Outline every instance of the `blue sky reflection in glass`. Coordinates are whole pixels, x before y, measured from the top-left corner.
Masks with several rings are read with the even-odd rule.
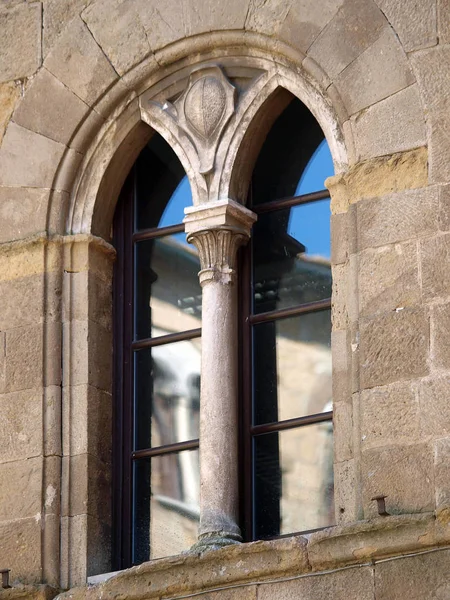
[[[326,259],[330,259],[330,202],[328,199],[307,204],[292,210],[287,233],[305,245],[307,254],[311,256],[319,256]],[[326,178],[335,174],[331,155],[327,141],[323,140],[314,153],[303,173],[298,184],[295,195],[302,195],[324,189],[324,182]]]

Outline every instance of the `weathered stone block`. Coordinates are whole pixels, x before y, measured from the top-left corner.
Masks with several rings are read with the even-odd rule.
[[[348,318],[347,309],[348,275],[348,264],[344,264],[342,265],[337,265],[332,268],[333,287],[332,294],[332,318],[333,330],[346,329]]]
[[[450,393],[450,375],[438,377],[421,380],[419,391],[421,432],[423,436],[429,436],[438,437],[450,435],[450,405],[449,401]]]
[[[27,583],[41,582],[41,539],[42,531],[41,524],[38,518],[33,517],[27,519],[9,520],[4,522],[0,522],[0,563],[11,569],[11,581],[23,581]]]
[[[418,88],[415,84],[371,106],[365,111],[351,118],[355,140],[356,152],[359,160],[401,152],[425,145],[427,139],[424,115]]]
[[[42,479],[43,458],[39,456],[25,460],[16,461],[0,464],[0,521],[31,517],[35,517],[38,522],[41,517]]]
[[[43,67],[33,80],[24,97],[14,114],[14,121],[19,125],[61,143],[68,145],[71,138],[75,131],[89,111],[89,107],[55,77]]]
[[[46,68],[65,85],[91,107],[95,102],[118,77],[108,60],[80,18],[75,18],[67,29],[64,35],[60,38],[46,58],[45,63]]]
[[[5,335],[5,391],[8,392],[32,389],[41,389],[43,384],[43,325],[27,326],[7,331]]]
[[[332,365],[333,372],[332,379],[333,392],[332,395],[334,402],[351,402],[351,372],[350,374],[351,362],[349,336],[347,331],[343,330],[337,330],[332,332],[331,339],[333,360]]]
[[[352,405],[347,402],[333,402],[333,417],[334,439],[334,451],[335,461],[340,463],[353,458],[353,416]]]
[[[119,74],[123,74],[142,60],[151,52],[145,29],[141,21],[139,12],[140,4],[133,0],[101,0],[91,4],[82,12],[82,17],[96,41],[103,50]]]
[[[238,587],[231,589],[226,589],[219,591],[214,592],[214,591],[203,594],[201,595],[207,600],[257,600],[257,586],[255,585],[253,586]]]
[[[0,41],[0,82],[24,78],[31,75],[39,68],[41,61],[41,52],[42,8],[40,2],[19,5],[9,10],[0,10],[0,29],[2,33]]]
[[[55,243],[46,243],[47,239],[39,238],[23,242],[19,241],[0,245],[0,255],[2,259],[0,262],[0,281],[8,281],[36,275],[41,275],[45,272],[49,273],[61,270],[61,248],[59,244]]]
[[[15,186],[39,188],[51,188],[53,183],[56,171],[65,148],[63,145],[11,122],[8,127],[0,150],[0,186]]]
[[[36,233],[44,232],[46,228],[46,220],[49,198],[49,190],[43,190],[35,188],[2,187],[0,190],[0,242],[11,241],[17,239],[24,238]]]
[[[291,5],[288,13],[282,24],[279,34],[280,39],[293,46],[305,53],[320,33],[334,16],[343,3],[343,0],[326,0],[319,4],[313,0],[294,0]]]
[[[0,144],[1,144],[5,130],[19,98],[20,98],[20,85],[15,82],[9,82],[7,83],[0,83]]]
[[[450,505],[450,437],[439,439],[435,441],[434,448],[434,469],[436,496],[436,509],[444,507],[448,508]]]
[[[408,381],[362,391],[360,395],[360,412],[361,418],[360,423],[361,445],[363,449],[394,444],[407,444],[419,439],[420,420],[417,384]]]
[[[40,389],[44,385],[61,385],[61,362],[59,356],[61,345],[61,324],[54,322],[33,326],[19,327],[5,332],[4,358],[5,362],[5,373],[4,392],[10,392],[31,389]],[[51,347],[51,355],[46,354]],[[47,357],[44,362],[44,353]]]
[[[332,573],[314,575],[294,580],[269,584],[261,584],[258,588],[258,600],[293,600],[299,598],[303,600],[311,600],[319,598],[326,598],[334,600],[346,600],[353,598],[360,600],[373,600],[372,567],[359,567]]]
[[[110,285],[112,278],[115,253],[112,248],[99,244],[92,240],[87,239],[80,236],[80,239],[75,240],[73,244],[68,244],[65,248],[66,253],[65,258],[65,268],[73,273],[88,271]]]
[[[85,582],[87,576],[111,571],[110,555],[111,533],[111,527],[86,514],[72,517],[62,517],[61,524],[63,541],[62,548],[62,562],[61,567],[63,574],[63,585],[69,587]]]
[[[41,323],[45,320],[49,321],[59,319],[62,289],[61,291],[62,282],[59,274],[50,273],[46,275],[42,274],[11,280],[0,280],[0,305],[2,309],[0,316],[0,329],[4,330]]]
[[[317,38],[309,49],[308,54],[319,63],[332,80],[376,40],[387,23],[385,18],[374,2],[370,0],[345,0],[338,12]]]
[[[395,0],[380,0],[378,4],[388,20],[396,34],[399,38],[405,51],[408,52],[422,48],[433,46],[437,43],[436,18],[436,8],[433,2],[418,2],[415,0],[403,0],[403,2],[399,2]]]
[[[431,134],[429,143],[430,183],[448,182],[450,177],[450,140],[450,120],[448,114],[448,108],[436,114],[430,114],[428,119],[431,129]]]
[[[448,565],[450,557],[450,550],[444,549],[437,552],[429,553],[403,558],[399,560],[383,562],[376,565],[375,570],[375,595],[378,600],[397,600],[405,596],[410,600],[430,600],[434,599],[445,600],[449,597],[450,587],[448,580]]]
[[[361,478],[363,486],[363,498],[364,514],[366,518],[372,518],[378,515],[377,504],[372,498],[381,494],[387,496],[386,501],[387,511],[392,514],[400,514],[433,511],[435,506],[434,495],[434,480],[433,473],[434,461],[432,448],[426,444],[419,444],[411,446],[394,446],[363,451],[361,465]]]
[[[226,5],[218,0],[211,0],[206,7],[195,0],[186,0],[183,4],[185,30],[178,38],[190,36],[208,31],[217,31],[229,29],[244,29],[244,27],[249,10],[250,0],[232,0]],[[179,22],[179,18],[170,18],[168,12],[167,6],[165,16],[168,23]],[[152,27],[147,27],[148,33],[152,47],[154,42]],[[174,1],[169,11],[173,14],[174,9],[177,5]],[[159,7],[156,1],[155,6]]]
[[[37,456],[42,453],[43,436],[42,417],[42,390],[32,391],[29,390],[0,395],[0,462],[16,461],[30,457]]]
[[[357,206],[358,249],[362,251],[366,248],[382,246],[427,235],[437,231],[439,226],[439,207],[438,190],[434,188],[412,190],[377,198],[360,201]]]
[[[442,44],[448,44],[450,41],[450,4],[449,0],[437,0],[437,10],[438,32],[439,39]]]
[[[327,178],[325,183],[331,194],[331,208],[333,215],[348,211],[351,215],[351,206],[366,198],[373,198],[405,190],[410,190],[428,187],[428,149],[423,147],[387,156],[374,158],[352,165],[346,172]],[[351,128],[350,122],[345,122],[344,129]],[[353,243],[355,235],[350,239]],[[352,247],[350,252],[354,251]]]
[[[431,360],[433,365],[438,368],[446,369],[450,368],[450,304],[432,306],[431,313]]]
[[[359,304],[361,316],[367,316],[417,305],[421,303],[421,297],[419,281],[418,246],[416,241],[365,250],[359,254]]]
[[[450,257],[450,234],[446,233],[421,241],[420,247],[421,257],[422,283],[422,293],[425,300],[430,300],[436,298],[445,298],[449,296],[450,284],[450,276],[449,269],[447,268]]]
[[[83,9],[90,4],[93,0],[66,0],[62,3],[61,0],[44,0],[43,21],[43,53],[45,57],[55,43],[60,34],[71,20],[79,15]]]
[[[450,77],[450,46],[440,45],[433,48],[412,55],[412,64],[421,92],[424,106],[427,112],[427,120],[431,127],[430,152],[430,182],[448,182],[450,175],[450,143],[449,139],[450,133],[450,120],[448,102],[448,94],[447,83]]]
[[[45,429],[44,446],[44,456],[61,456],[62,452],[62,432],[61,389],[61,385],[51,385],[43,389],[44,397],[44,411],[43,420]],[[58,362],[58,356],[52,358]]]
[[[400,312],[362,321],[360,327],[360,377],[362,389],[383,385],[397,381],[425,376],[428,372],[429,325],[427,316],[423,310],[405,309]]]
[[[353,115],[361,110],[382,100],[414,83],[415,79],[412,73],[406,56],[398,40],[390,26],[386,26],[378,39],[337,76],[334,83],[340,94],[349,115]]]
[[[144,28],[148,41],[151,50],[157,50],[171,43],[184,38],[186,34],[186,29],[191,25],[189,18],[189,25],[187,21],[190,16],[179,19],[180,11],[187,5],[184,3],[182,8],[176,0],[169,0],[163,4],[156,0],[135,0],[136,9],[139,14],[139,18]],[[208,26],[204,30],[209,31]],[[207,11],[204,10],[202,17]],[[245,5],[245,1],[241,4]]]
[[[64,369],[64,385],[71,385],[90,384],[102,390],[111,391],[112,365],[112,334],[96,323],[91,321],[72,321],[64,324],[63,328],[65,341],[63,351],[65,364],[70,365],[70,369]]]
[[[112,417],[112,395],[88,384],[64,388],[64,396],[63,409],[64,413],[63,424],[63,436],[64,446],[63,451],[65,455],[73,455],[89,453],[100,461],[107,464],[111,463]]]
[[[277,32],[287,15],[289,10],[289,3],[282,0],[273,0],[270,2],[265,2],[261,0],[250,0],[247,16],[245,23],[245,29],[271,35]]]
[[[350,249],[349,237],[355,234],[354,233],[349,226],[349,219],[346,213],[342,213],[338,214],[331,215],[331,260],[334,265],[346,262],[348,258]]]
[[[439,187],[439,226],[441,231],[450,231],[450,185],[444,185]]]
[[[82,271],[77,273],[65,273],[63,312],[63,321],[76,320],[81,321],[86,320],[90,320],[100,325],[107,330],[111,330],[112,326],[112,288],[111,283],[99,278],[97,274],[86,271]]]
[[[354,458],[350,460],[334,464],[334,491],[335,507],[336,523],[341,524],[356,521],[359,517],[358,513],[357,490],[358,485],[357,478],[357,462]]]
[[[72,456],[65,456],[62,460],[63,501],[61,509],[62,516],[71,516],[87,514],[104,521],[109,521],[111,517],[111,465],[102,463],[94,456],[87,454]]]

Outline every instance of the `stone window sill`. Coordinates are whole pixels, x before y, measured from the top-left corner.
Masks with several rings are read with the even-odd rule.
[[[450,544],[450,508],[441,510],[438,514],[430,513],[382,517],[333,527],[307,535],[235,545],[201,554],[188,553],[172,557],[157,559],[123,571],[93,578],[88,586],[67,592],[67,599],[74,600],[97,598],[125,597],[132,600],[189,595],[212,590],[278,580],[356,565],[371,563],[392,557],[426,551],[432,548]],[[108,575],[110,579],[92,585]]]

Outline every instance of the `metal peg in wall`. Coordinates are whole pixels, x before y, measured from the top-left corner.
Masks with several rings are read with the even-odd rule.
[[[383,495],[379,495],[372,498],[371,499],[372,501],[376,501],[377,503],[378,514],[381,516],[387,516],[390,514],[386,511],[386,507],[385,500],[387,496]]]
[[[2,576],[2,588],[5,589],[11,588],[11,586],[9,584],[9,577],[10,569],[0,569],[0,572]]]

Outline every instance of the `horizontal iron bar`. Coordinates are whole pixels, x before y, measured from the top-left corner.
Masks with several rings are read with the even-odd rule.
[[[151,457],[158,456],[180,452],[186,450],[194,450],[199,448],[199,439],[175,443],[148,449],[140,450],[132,452],[131,458],[134,460]]]
[[[331,298],[327,298],[327,299],[306,303],[299,306],[271,311],[248,316],[250,323],[254,325],[275,320],[287,318],[309,313],[325,310],[331,308]]]
[[[188,330],[181,332],[164,335],[153,338],[148,338],[141,340],[133,342],[131,346],[132,350],[135,351],[162,345],[196,338],[201,337],[201,328],[195,328],[197,329]]]
[[[259,435],[291,429],[297,427],[319,423],[332,420],[333,416],[333,411],[328,411],[322,413],[276,422],[252,426],[250,432],[253,435]]]
[[[328,190],[322,190],[317,192],[285,198],[268,202],[260,205],[254,206],[251,210],[257,214],[262,214],[273,211],[296,206],[329,198],[330,194]]]
[[[178,233],[182,233],[185,231],[185,227],[183,223],[159,228],[152,228],[143,230],[137,232],[132,235],[132,241],[137,242],[175,234]]]

